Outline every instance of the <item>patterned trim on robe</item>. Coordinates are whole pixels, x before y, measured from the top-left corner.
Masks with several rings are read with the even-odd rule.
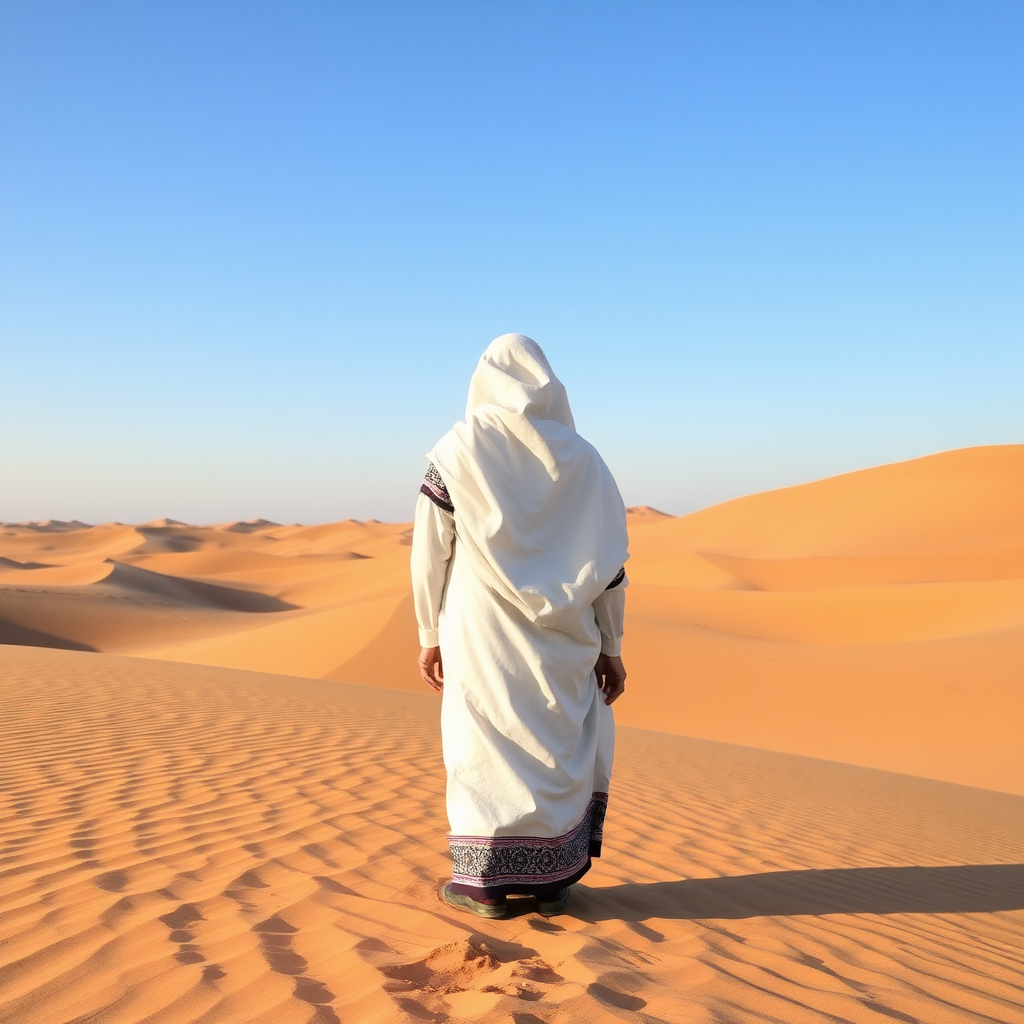
[[[556,884],[577,874],[588,865],[590,857],[600,857],[605,815],[608,797],[606,793],[594,793],[581,821],[567,833],[556,838],[522,837],[517,836],[495,837],[449,836],[448,841],[453,860],[453,882],[481,888],[495,886]]]
[[[623,566],[605,589],[610,590],[615,588],[621,584],[625,578],[625,567]]]
[[[423,482],[419,491],[424,494],[439,507],[450,514],[454,514],[454,508],[448,491],[437,469],[432,463],[428,463],[428,468]]]

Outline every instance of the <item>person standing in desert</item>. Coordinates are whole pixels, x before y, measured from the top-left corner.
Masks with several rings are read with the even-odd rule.
[[[434,446],[416,507],[411,560],[422,679],[442,696],[441,721],[453,874],[439,892],[447,905],[493,919],[507,915],[507,895],[534,895],[540,913],[549,917],[564,910],[571,885],[585,874],[600,851],[614,745],[614,725],[610,705],[623,693],[626,676],[621,657],[628,549],[625,508],[612,475],[594,447],[577,434],[565,391],[538,344],[525,336],[506,333],[489,344],[471,378],[466,416]]]

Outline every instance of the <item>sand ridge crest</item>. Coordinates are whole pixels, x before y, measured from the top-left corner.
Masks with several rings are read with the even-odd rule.
[[[93,528],[90,524],[77,520],[66,521],[50,519],[42,521],[32,522],[27,521],[21,522],[0,524],[4,530],[14,533],[28,532],[33,533],[54,533],[75,531]]]

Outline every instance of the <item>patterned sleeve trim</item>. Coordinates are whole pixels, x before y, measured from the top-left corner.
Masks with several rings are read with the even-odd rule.
[[[419,492],[424,494],[439,507],[449,513],[454,513],[454,508],[448,491],[441,476],[436,468],[432,463],[428,463],[428,468]]]
[[[625,578],[625,570],[624,565],[605,589],[610,590],[619,586]]]

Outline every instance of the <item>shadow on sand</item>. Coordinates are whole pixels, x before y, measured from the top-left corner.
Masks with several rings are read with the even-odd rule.
[[[567,913],[584,921],[616,920],[639,922],[649,919],[740,919],[764,916],[925,913],[929,914],[982,913],[1024,909],[1024,863],[935,867],[886,867],[775,872],[741,876],[646,883],[628,883],[601,889],[577,885]]]

